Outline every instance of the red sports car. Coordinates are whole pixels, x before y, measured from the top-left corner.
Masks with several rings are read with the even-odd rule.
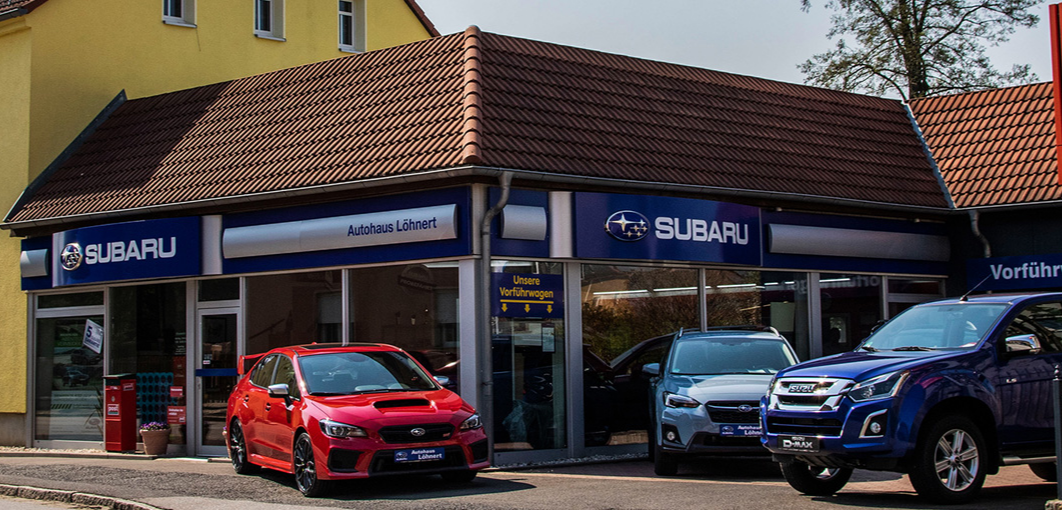
[[[248,474],[264,467],[294,474],[298,489],[306,496],[322,496],[330,481],[409,473],[437,473],[450,482],[469,482],[478,471],[489,466],[487,440],[478,413],[456,394],[446,389],[400,348],[379,344],[313,344],[273,349],[265,354],[245,358],[245,362],[258,358],[254,366],[241,377],[228,399],[226,435],[230,458],[237,473]]]

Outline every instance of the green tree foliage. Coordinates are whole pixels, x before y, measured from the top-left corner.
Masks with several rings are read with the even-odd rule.
[[[896,93],[905,99],[977,90],[1026,83],[1037,80],[1028,65],[1015,65],[1010,72],[998,72],[985,54],[986,45],[995,46],[1007,40],[1017,27],[1034,27],[1039,17],[1029,12],[1041,0],[827,0],[826,7],[835,11],[828,37],[837,41],[833,50],[815,56],[798,66],[806,76],[806,83],[845,91],[884,95]],[[810,0],[801,0],[805,12],[811,7]]]

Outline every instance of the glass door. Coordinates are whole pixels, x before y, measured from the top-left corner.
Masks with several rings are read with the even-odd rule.
[[[198,335],[195,357],[195,384],[197,399],[199,403],[196,442],[196,453],[201,456],[227,456],[223,432],[225,425],[227,398],[237,379],[238,341],[240,324],[238,308],[200,309],[197,313]]]

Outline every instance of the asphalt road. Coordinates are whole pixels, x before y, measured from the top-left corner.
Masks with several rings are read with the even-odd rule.
[[[0,457],[0,483],[85,492],[141,502],[170,510],[247,510],[278,510],[282,508],[463,509],[747,509],[752,508],[823,509],[937,508],[917,498],[906,478],[891,474],[858,471],[846,488],[833,497],[807,497],[792,490],[780,476],[775,465],[764,462],[706,461],[681,465],[679,477],[656,477],[648,461],[639,461],[515,471],[491,471],[482,474],[471,484],[450,485],[435,477],[403,477],[349,482],[335,488],[329,498],[305,499],[295,488],[291,476],[268,471],[254,476],[236,476],[228,463],[178,459],[143,460],[29,457]],[[1046,501],[1056,497],[1056,485],[1042,482],[1024,466],[1013,466],[990,478],[976,502],[948,508],[1007,509],[1043,509]]]

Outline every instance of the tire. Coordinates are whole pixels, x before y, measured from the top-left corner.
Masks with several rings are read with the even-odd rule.
[[[244,475],[253,474],[259,471],[259,466],[252,464],[248,459],[248,453],[246,439],[241,426],[238,420],[234,419],[229,429],[229,456],[236,474]]]
[[[985,480],[987,451],[981,432],[971,420],[960,415],[942,419],[931,424],[923,439],[919,444],[909,477],[912,484],[920,496],[935,503],[950,504],[966,502],[978,493]]]
[[[319,497],[327,493],[328,485],[327,481],[318,479],[311,438],[307,433],[303,432],[297,437],[293,451],[293,471],[297,488],[305,497]]]
[[[678,471],[678,462],[677,458],[674,454],[666,453],[658,446],[654,445],[653,448],[655,451],[653,458],[655,474],[661,476],[675,476]]]
[[[458,471],[449,471],[440,473],[440,475],[444,481],[451,483],[471,483],[476,477],[478,472],[470,470],[462,470]]]
[[[787,482],[795,489],[804,494],[815,496],[829,496],[839,491],[845,486],[852,474],[853,468],[828,468],[813,466],[801,461],[793,461],[780,464],[781,470]]]
[[[1031,471],[1045,481],[1050,482],[1057,482],[1057,464],[1054,462],[1049,462],[1047,463],[1039,463],[1029,464]]]

